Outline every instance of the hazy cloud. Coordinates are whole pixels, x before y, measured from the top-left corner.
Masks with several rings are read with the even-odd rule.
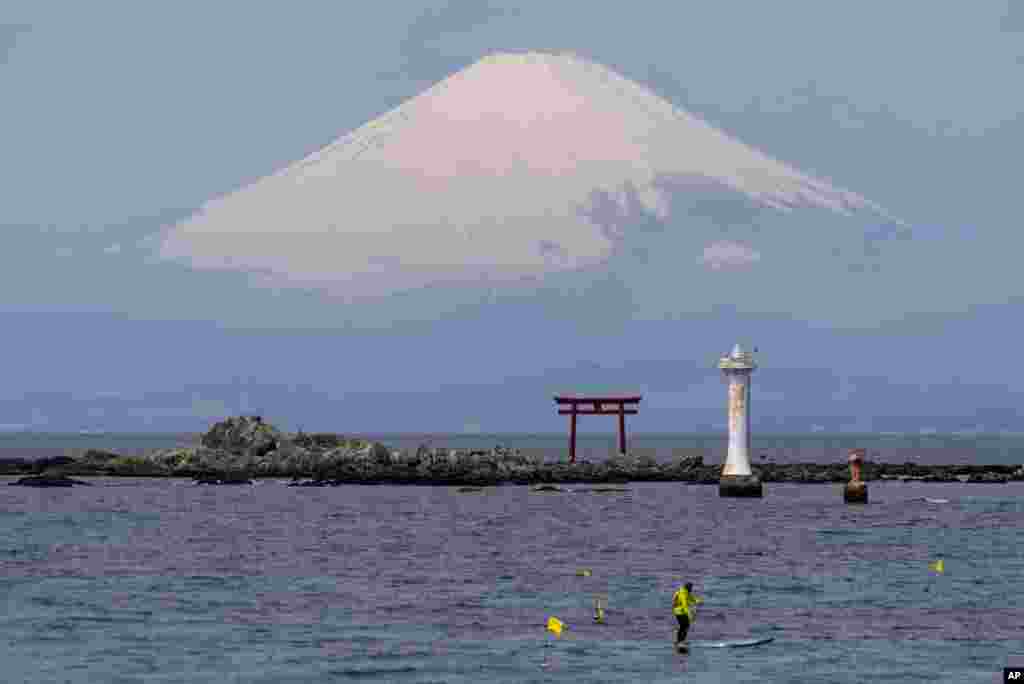
[[[685,410],[697,407],[702,408],[710,408],[715,402],[713,397],[704,392],[696,396],[689,392],[645,392],[643,396],[643,408],[652,409],[674,409]]]
[[[121,400],[130,398],[127,393],[118,391],[97,391],[92,393],[91,397],[83,397],[88,398],[107,400]]]
[[[192,414],[198,417],[205,417],[209,418],[218,417],[225,417],[235,412],[233,408],[223,401],[215,399],[205,399],[197,397],[193,397],[191,408]]]
[[[465,65],[466,56],[445,54],[440,41],[447,36],[470,31],[495,19],[516,14],[517,10],[501,6],[490,0],[436,0],[411,23],[406,35],[398,47],[404,60],[403,75],[414,80],[436,80]]]
[[[15,45],[20,34],[28,33],[31,29],[31,26],[22,25],[0,24],[0,66],[6,64],[9,55]]]
[[[158,419],[178,419],[182,418],[219,419],[233,414],[234,412],[228,404],[220,400],[195,398],[190,404],[182,406],[140,406],[122,409],[118,414],[148,419],[150,423]]]
[[[1018,0],[1006,0],[1006,10],[1000,24],[1002,30],[1006,32],[1024,32],[1024,5]]]
[[[699,261],[703,265],[713,270],[724,270],[745,268],[759,261],[761,257],[760,253],[743,244],[726,241],[711,243],[705,249]]]

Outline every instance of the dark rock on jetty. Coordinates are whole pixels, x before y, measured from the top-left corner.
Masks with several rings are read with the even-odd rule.
[[[540,493],[549,492],[564,492],[565,490],[557,485],[551,484],[543,484],[532,488],[531,491]]]
[[[0,475],[18,475],[27,473],[33,471],[32,462],[22,458],[2,458],[0,461]]]
[[[35,487],[69,487],[79,485],[89,485],[92,483],[74,479],[61,475],[38,475],[34,476],[23,477],[9,484],[13,485]]]
[[[701,456],[685,458],[669,463],[657,463],[650,459],[617,457],[601,463],[582,461],[572,465],[565,463],[539,463],[516,452],[498,447],[488,451],[463,451],[420,448],[415,454],[396,453],[390,461],[364,465],[361,470],[343,462],[333,473],[294,483],[298,486],[329,486],[347,483],[419,484],[457,486],[465,490],[499,484],[527,484],[538,492],[559,492],[562,484],[579,483],[607,485],[614,483],[663,481],[719,485],[721,465],[705,465]],[[933,482],[1002,482],[1024,479],[1024,466],[921,466],[917,464],[885,464],[865,463],[861,474],[867,480],[917,480]],[[802,464],[768,465],[752,466],[753,473],[763,482],[821,483],[847,483],[850,472],[845,464]],[[605,486],[578,490],[597,493],[627,490]]]
[[[57,456],[34,460],[30,460],[22,458],[6,458],[0,459],[0,475],[28,475],[33,474],[37,475],[60,470],[68,466],[73,466],[79,463],[77,459],[67,456]]]
[[[126,456],[92,449],[79,458],[60,457],[36,461],[21,459],[0,459],[0,473],[23,475],[104,475],[189,477],[206,484],[244,484],[255,478],[283,478],[293,480],[292,486],[331,486],[345,483],[438,485],[462,487],[487,487],[501,484],[558,485],[570,483],[604,485],[659,481],[719,485],[721,465],[705,465],[702,452],[664,464],[645,456],[616,457],[602,462],[544,463],[517,450],[497,446],[488,450],[456,450],[422,447],[412,451],[395,451],[380,443],[331,433],[285,434],[258,416],[241,416],[218,422],[203,436],[199,445],[154,451],[144,456]],[[931,482],[1002,482],[1024,479],[1024,465],[971,465],[927,466],[913,463],[887,464],[864,462],[862,469],[863,480],[915,480]],[[846,460],[837,456],[834,464],[762,464],[751,467],[761,482],[846,483],[850,475]]]

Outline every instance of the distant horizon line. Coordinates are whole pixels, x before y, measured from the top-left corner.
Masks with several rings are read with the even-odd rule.
[[[1024,436],[1024,431],[895,431],[854,431],[832,430],[804,431],[784,430],[757,430],[751,435],[754,439],[761,435],[820,437],[837,436],[890,436],[939,437],[1003,436]],[[318,430],[280,430],[286,434],[332,434],[358,436],[431,437],[496,437],[503,436],[526,437],[548,437],[567,438],[568,431],[506,431],[484,432],[447,431],[435,432],[409,431],[340,431]],[[0,429],[0,435],[25,435],[62,436],[79,438],[111,436],[170,437],[203,436],[208,431],[176,431],[66,430]],[[642,437],[675,437],[682,436],[727,438],[728,434],[725,429],[718,431],[634,431],[627,433],[627,438]],[[577,431],[577,436],[617,438],[617,431]]]

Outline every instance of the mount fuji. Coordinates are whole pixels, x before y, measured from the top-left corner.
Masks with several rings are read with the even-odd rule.
[[[884,209],[859,195],[803,173],[731,137],[616,72],[573,54],[500,53],[484,58],[311,155],[234,192],[206,203],[195,215],[163,232],[159,247],[161,258],[188,263],[193,269],[244,271],[266,286],[318,287],[345,297],[377,296],[439,284],[511,283],[602,265],[633,232],[638,215],[685,231],[677,220],[682,207],[713,197],[781,217],[808,210],[846,217],[865,215],[874,223],[895,221]],[[733,234],[705,238],[689,263],[711,269],[748,267],[760,258],[758,250]]]

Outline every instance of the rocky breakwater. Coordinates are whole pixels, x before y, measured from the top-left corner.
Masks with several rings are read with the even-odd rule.
[[[483,487],[500,484],[553,485],[576,483],[608,484],[655,481],[718,485],[721,464],[706,464],[704,451],[694,450],[671,462],[658,462],[647,456],[619,456],[600,462],[589,461],[546,463],[531,455],[499,445],[487,450],[459,450],[422,446],[414,450],[396,451],[381,443],[335,434],[284,433],[258,416],[231,417],[212,426],[198,445],[154,451],[143,456],[125,456],[106,451],[91,450],[78,457],[63,456],[41,460],[0,459],[0,474],[57,477],[89,475],[187,477],[209,484],[246,484],[257,478],[290,478],[296,486],[322,486],[346,483],[443,485],[467,487]],[[863,480],[912,480],[930,482],[1004,482],[1024,479],[1024,465],[955,465],[887,464],[865,461],[862,468]],[[845,461],[837,458],[834,464],[759,464],[751,467],[762,482],[844,483],[850,478]],[[48,485],[43,477],[23,482],[31,486],[67,486],[67,480]]]
[[[160,474],[155,468],[143,467],[143,473],[138,472],[140,459],[129,457],[123,457],[113,453],[96,450],[88,450],[81,457],[57,456],[40,459],[6,458],[0,460],[0,475],[25,475],[19,479],[8,484],[33,487],[67,487],[93,484],[87,481],[70,478],[70,475],[115,475]]]
[[[1024,481],[1024,465],[924,465],[910,462],[899,464],[864,461],[861,470],[861,476],[864,481],[888,480],[897,481],[948,482],[974,482],[985,483],[1017,481]],[[751,467],[765,482],[832,483],[846,483],[849,479],[849,471],[845,464],[816,464],[799,463],[795,464],[765,464]]]
[[[251,463],[247,471],[254,477],[283,475],[293,477],[295,486],[327,486],[347,483],[444,485],[475,488],[502,484],[553,485],[578,483],[605,484],[632,482],[680,482],[715,485],[719,483],[721,464],[705,464],[703,454],[691,454],[667,463],[648,457],[617,456],[598,463],[589,461],[546,463],[521,451],[500,446],[485,450],[460,450],[422,446],[414,451],[394,451],[380,444],[353,440],[345,441],[334,435],[300,435],[279,440],[277,448]],[[1024,479],[1024,465],[971,465],[925,466],[913,463],[885,464],[868,462],[863,465],[862,476],[865,480],[917,480],[931,482],[1004,482]],[[763,464],[753,466],[754,473],[764,482],[817,483],[845,483],[849,478],[848,468],[842,462],[834,464]]]
[[[582,461],[575,463],[545,463],[520,451],[499,446],[487,450],[462,450],[421,447],[412,453],[393,452],[388,460],[380,459],[376,465],[354,477],[350,472],[335,472],[326,477],[296,482],[296,486],[332,485],[355,482],[395,483],[458,486],[474,492],[480,487],[504,484],[537,485],[554,485],[574,483],[621,483],[633,481],[682,481],[718,482],[718,466],[704,467],[700,459],[685,459],[669,465],[660,464],[649,458],[616,457],[601,463]]]
[[[537,464],[517,451],[498,446],[489,450],[464,450],[434,449],[423,446],[414,451],[392,451],[375,444],[358,452],[338,452],[335,458],[321,460],[312,476],[292,483],[297,486],[314,486],[337,485],[346,483],[452,485],[474,488],[510,483],[528,484],[536,481]]]

